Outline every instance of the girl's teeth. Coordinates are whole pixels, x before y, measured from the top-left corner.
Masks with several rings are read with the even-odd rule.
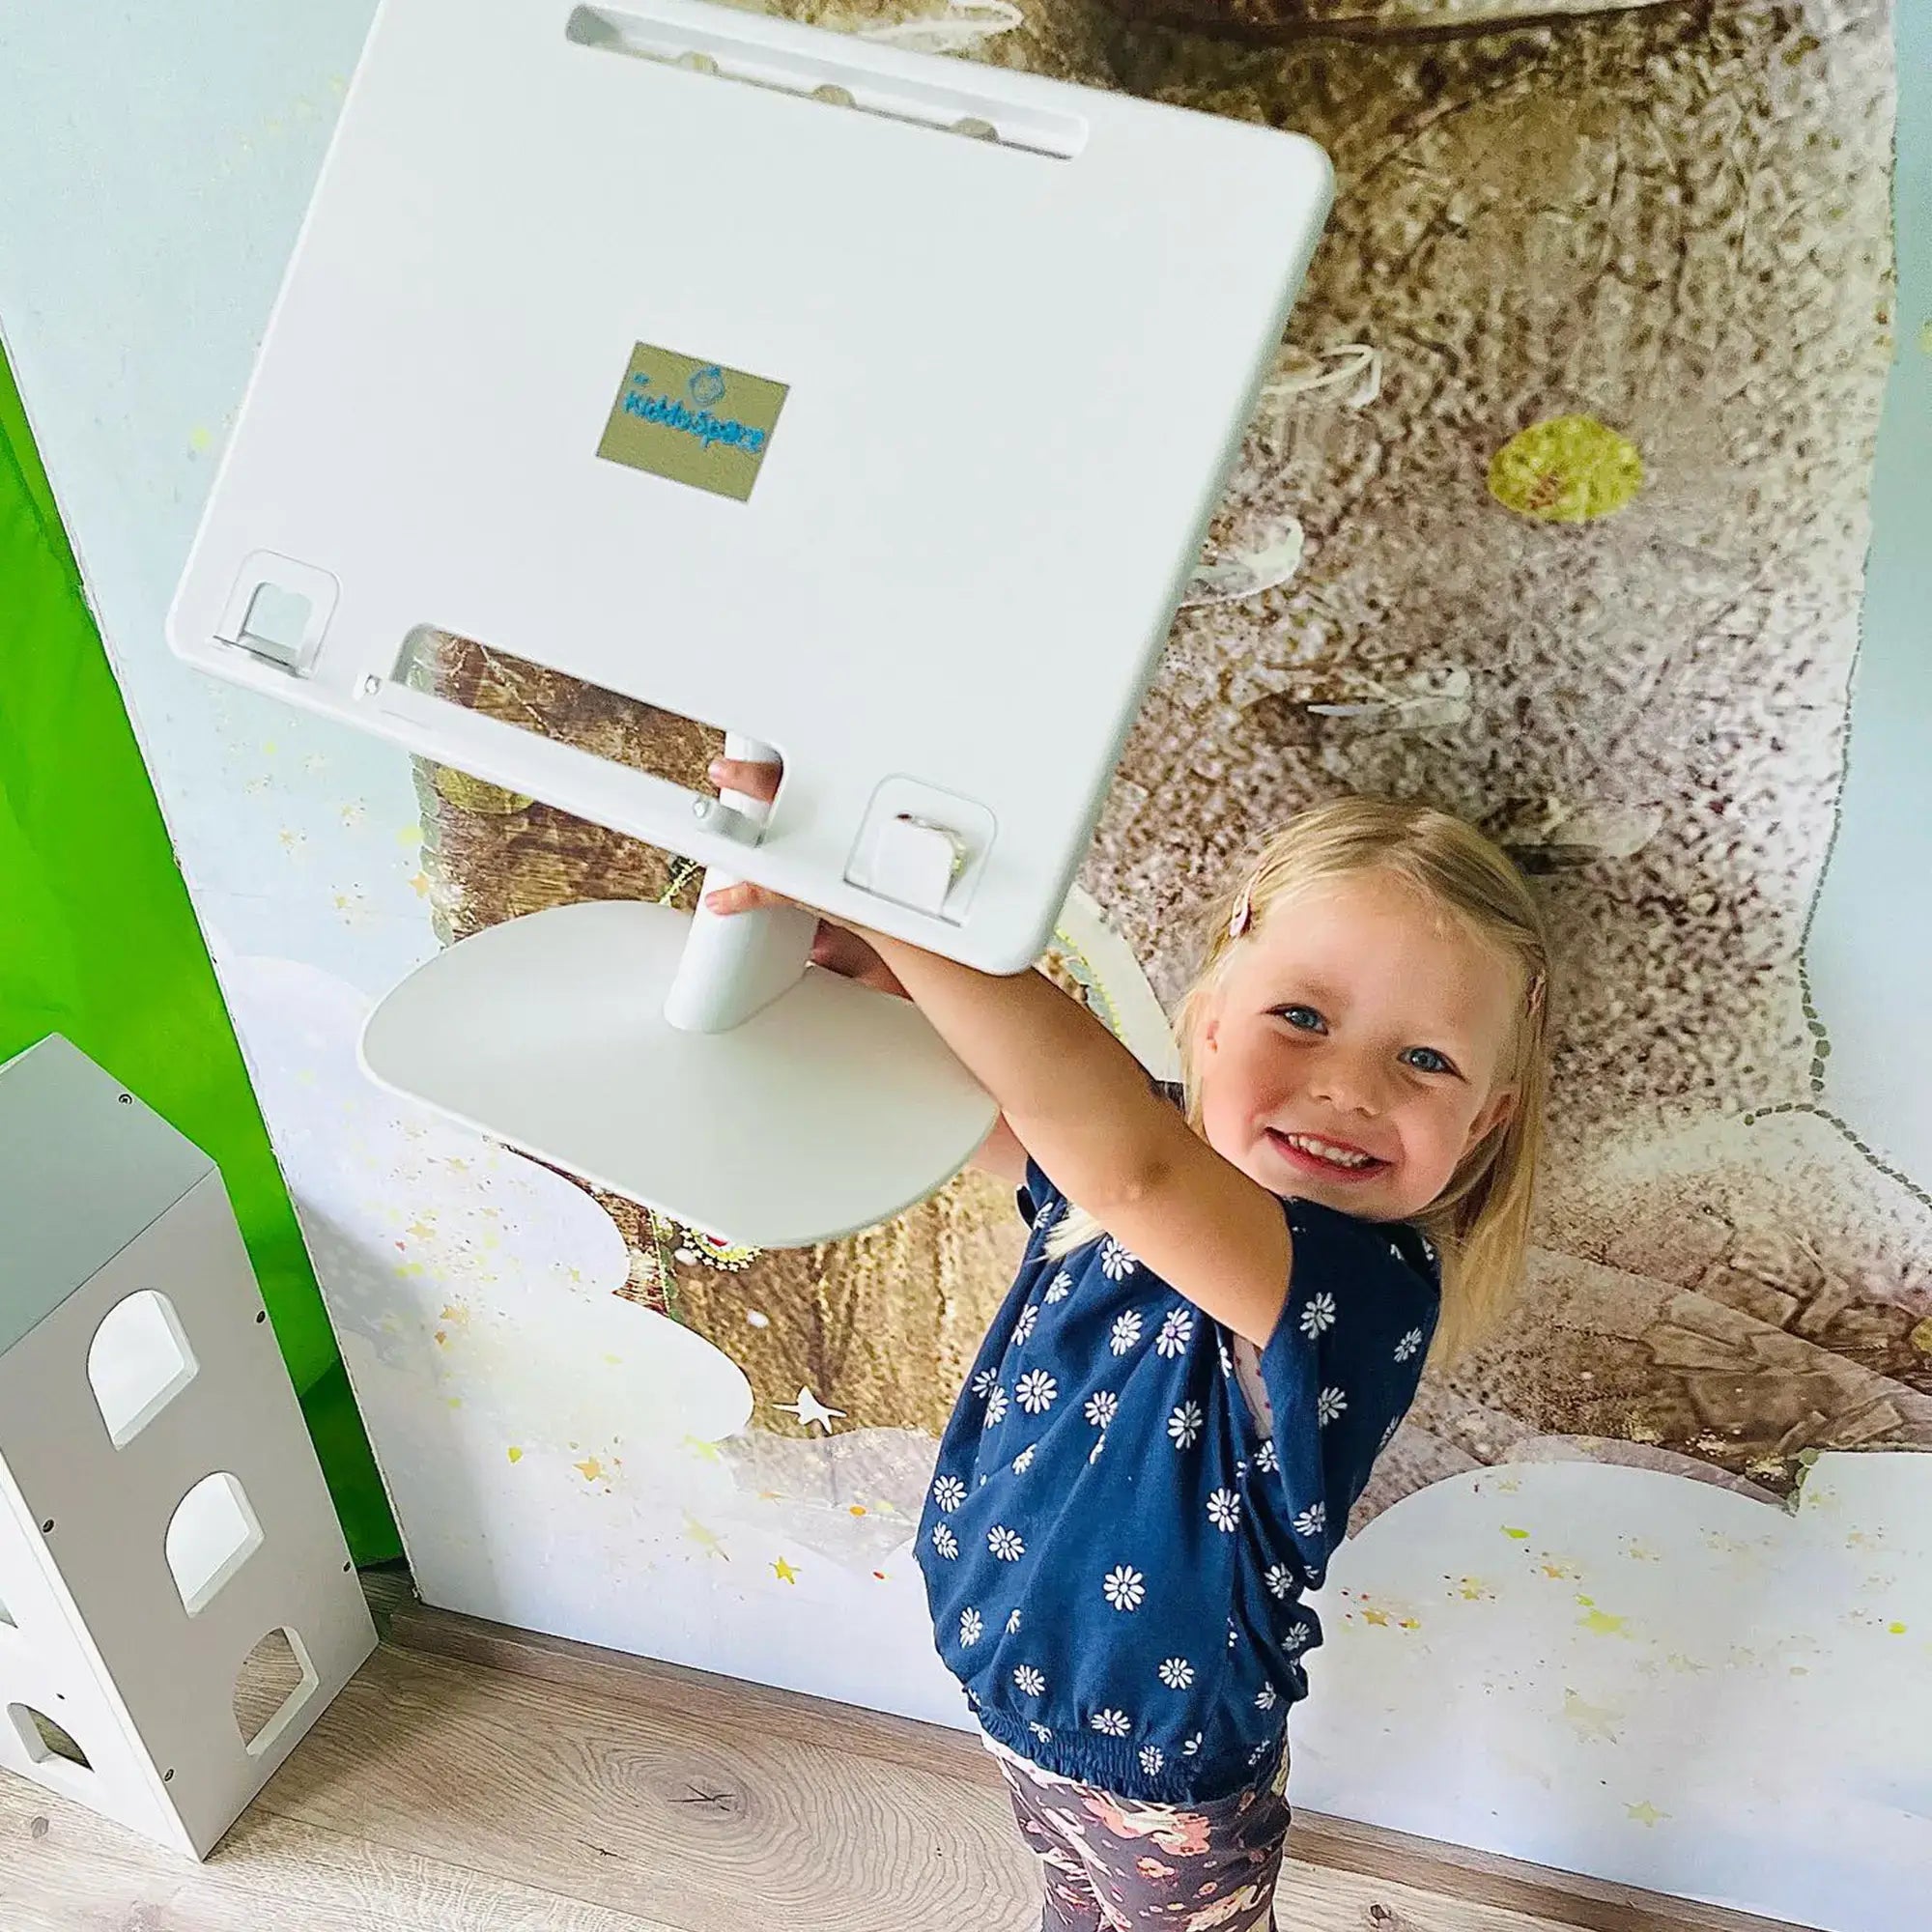
[[[1301,1151],[1336,1165],[1353,1168],[1363,1167],[1370,1163],[1371,1156],[1351,1152],[1306,1136],[1289,1136],[1290,1143]]]

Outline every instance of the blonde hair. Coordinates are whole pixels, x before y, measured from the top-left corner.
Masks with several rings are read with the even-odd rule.
[[[1204,955],[1195,980],[1179,1005],[1177,1022],[1187,1119],[1200,1131],[1199,1037],[1205,1014],[1240,948],[1282,905],[1322,883],[1377,872],[1400,878],[1468,927],[1520,971],[1523,995],[1497,1085],[1515,1090],[1507,1117],[1465,1154],[1444,1191],[1417,1219],[1441,1255],[1443,1304],[1433,1356],[1446,1362],[1480,1339],[1517,1289],[1522,1273],[1548,1103],[1548,947],[1542,914],[1519,869],[1491,840],[1455,816],[1426,806],[1352,796],[1305,810],[1268,838],[1257,861],[1207,907]],[[1071,1204],[1046,1241],[1049,1254],[1062,1258],[1105,1232],[1094,1217]]]

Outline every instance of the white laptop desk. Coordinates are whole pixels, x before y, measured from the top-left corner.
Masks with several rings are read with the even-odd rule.
[[[1299,136],[681,0],[606,10],[548,0],[385,0],[377,14],[168,621],[172,647],[210,671],[336,717],[496,783],[992,973],[1025,970],[1049,939],[1331,199],[1326,157]],[[730,919],[611,901],[536,913],[468,938],[409,978],[370,1018],[362,1057],[377,1081],[589,1179],[736,1241],[802,1245],[890,1218],[956,1172],[994,1120],[994,1106],[914,1009],[806,964],[813,922],[790,910]],[[708,797],[472,711],[404,671],[411,635],[439,629],[724,730],[733,753],[783,760],[776,804]]]

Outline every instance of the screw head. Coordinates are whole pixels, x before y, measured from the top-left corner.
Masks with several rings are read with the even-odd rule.
[[[266,1311],[258,1311],[254,1319],[257,1324],[265,1322],[267,1319]]]
[[[51,1534],[55,1527],[55,1520],[49,1519],[42,1523],[42,1530],[43,1534]]]
[[[171,1782],[175,1776],[175,1770],[171,1768],[164,1773],[164,1782]]]
[[[123,1093],[118,1095],[119,1104],[132,1104],[132,1097],[130,1094]]]

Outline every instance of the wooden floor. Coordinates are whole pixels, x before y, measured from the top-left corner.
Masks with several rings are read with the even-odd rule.
[[[1038,1924],[1034,1873],[1014,1833],[995,1768],[975,1743],[958,1735],[424,1611],[390,1578],[371,1592],[388,1639],[203,1867],[162,1853],[21,1779],[0,1774],[0,1932],[1026,1932]],[[1276,1912],[1284,1932],[1763,1932],[1770,1924],[1317,1818],[1302,1823]]]

